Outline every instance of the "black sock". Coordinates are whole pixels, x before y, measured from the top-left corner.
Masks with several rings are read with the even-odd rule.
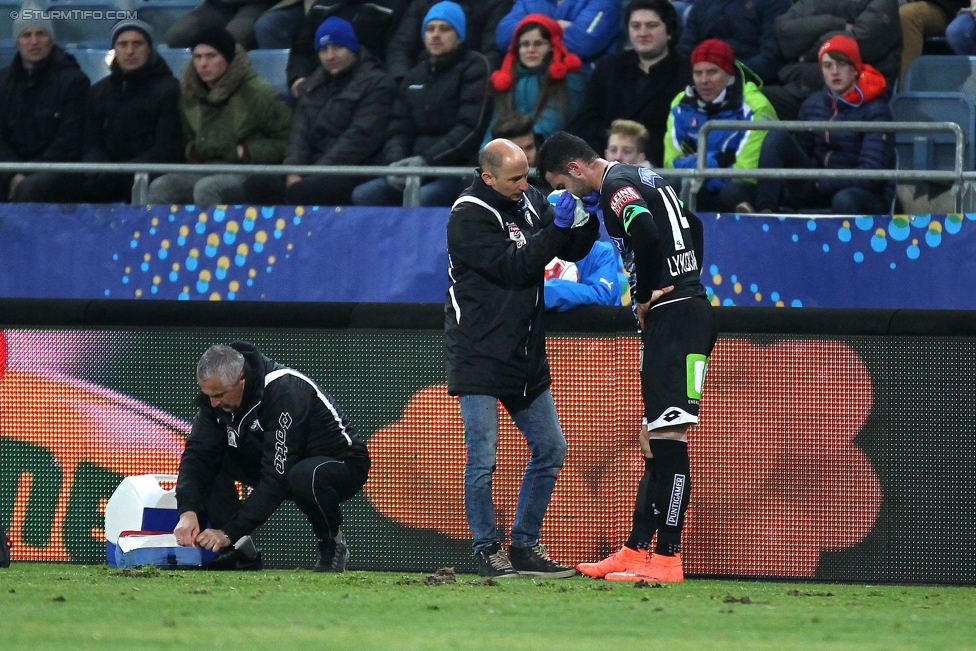
[[[640,481],[634,509],[631,532],[625,546],[635,550],[648,550],[656,530],[653,495],[653,487],[656,482],[656,473],[654,459],[644,458],[645,471]]]
[[[691,490],[690,464],[686,442],[674,439],[652,439],[650,445],[657,469],[657,481],[653,490],[655,503],[657,507],[657,539],[655,553],[671,556],[680,553],[680,539]]]

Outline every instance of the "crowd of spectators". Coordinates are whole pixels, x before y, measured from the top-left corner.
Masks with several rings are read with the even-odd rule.
[[[12,26],[17,52],[0,74],[0,162],[112,162],[337,165],[384,165],[393,168],[475,166],[480,148],[494,137],[506,136],[529,153],[559,129],[581,136],[596,150],[658,168],[694,167],[699,147],[706,148],[708,167],[756,168],[777,157],[760,155],[766,131],[712,131],[707,143],[698,144],[698,129],[709,120],[841,119],[862,118],[864,104],[886,103],[926,36],[942,33],[959,51],[976,52],[975,10],[957,0],[920,0],[899,5],[898,0],[629,0],[370,0],[260,0],[206,0],[162,34],[167,47],[191,48],[192,58],[185,70],[171,70],[157,50],[151,25],[136,19],[121,21],[110,30],[114,55],[108,76],[91,85],[72,55],[57,44],[53,24],[40,12],[23,14]],[[178,173],[152,178],[149,202],[207,205],[230,203],[344,205],[400,205],[407,177],[396,173],[378,177]],[[132,180],[129,175],[25,172],[0,174],[6,201],[116,202],[130,199]],[[754,179],[709,179],[698,197],[701,209],[727,211],[751,207],[756,200]],[[839,35],[848,37],[842,52],[858,54],[838,63],[855,71],[852,88],[839,95],[832,93],[823,64],[823,46]],[[251,67],[248,49],[288,48],[286,94],[274,88]],[[853,154],[814,160],[812,166],[874,169],[894,166],[894,155],[857,155],[868,135],[847,133],[838,139],[854,146]],[[455,177],[422,178],[421,205],[451,205],[465,182]],[[870,119],[892,119],[878,109]],[[811,114],[812,97],[821,108]]]

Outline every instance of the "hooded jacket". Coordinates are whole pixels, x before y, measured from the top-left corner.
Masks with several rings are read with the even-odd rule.
[[[383,135],[390,118],[390,99],[395,93],[394,82],[365,50],[361,50],[358,60],[351,68],[337,75],[331,75],[321,67],[307,79],[303,85],[293,119],[285,164],[354,165],[373,163],[383,144]]]
[[[180,462],[176,493],[179,514],[190,511],[200,514],[205,512],[214,479],[221,470],[240,469],[234,479],[254,488],[235,516],[221,528],[233,542],[254,530],[268,519],[289,494],[286,476],[296,463],[306,458],[325,456],[341,460],[352,460],[369,469],[368,453],[356,430],[331,398],[309,378],[266,357],[251,343],[238,341],[230,345],[244,355],[245,385],[240,409],[232,415],[212,407],[209,398],[201,392],[197,398],[198,410]]]
[[[819,166],[826,169],[895,169],[894,134],[886,132],[860,132],[839,130],[823,132],[797,132],[793,135],[802,148],[817,161]],[[888,103],[883,96],[885,85],[884,77],[870,65],[864,63],[856,87],[843,98],[835,97],[827,87],[806,100],[800,108],[798,119],[804,121],[892,121],[893,117]],[[821,194],[830,197],[846,187],[859,187],[882,193],[886,203],[892,199],[896,183],[882,180],[865,180],[841,178],[819,179],[818,187]]]
[[[74,57],[55,44],[50,55],[35,68],[29,69],[24,67],[19,53],[15,55],[11,65],[0,72],[0,161],[65,162],[79,161],[82,154],[86,106],[89,89],[89,80],[81,70]]]
[[[665,141],[664,167],[692,169],[697,165],[697,150],[701,145],[698,138],[699,129],[708,120],[734,120],[749,121],[778,119],[775,110],[756,84],[750,81],[743,84],[744,78],[741,69],[737,68],[733,83],[727,87],[723,101],[705,104],[700,99],[694,85],[689,85],[684,92],[674,98],[668,122],[668,131]],[[736,169],[757,169],[762,142],[767,132],[758,130],[742,130],[736,131],[714,130],[709,132],[707,146],[707,168],[730,167]],[[717,191],[733,180],[726,178],[707,179],[703,187],[711,191]]]
[[[532,401],[552,383],[545,349],[544,314],[544,273],[546,265],[555,257],[574,262],[584,258],[599,234],[599,220],[593,216],[580,228],[563,229],[553,225],[553,212],[542,193],[530,186],[520,201],[511,200],[484,183],[479,175],[454,204],[447,225],[450,285],[445,302],[445,358],[449,392],[453,395],[488,395],[498,397],[524,397]]]
[[[179,108],[180,88],[168,64],[153,50],[147,63],[139,69],[124,74],[116,60],[111,63],[109,76],[92,85],[89,96],[83,160],[95,162],[183,162],[183,138]]]
[[[209,89],[199,77],[193,65],[188,65],[181,80],[181,112],[187,160],[198,160],[204,163],[240,163],[236,148],[239,143],[246,147],[252,163],[259,164],[281,163],[287,145],[291,116],[290,111],[277,91],[254,71],[244,51],[238,44],[236,54],[224,73]]]
[[[457,50],[432,60],[425,60],[413,68],[402,80],[393,104],[392,116],[387,132],[387,142],[383,151],[383,162],[388,164],[412,156],[422,156],[428,165],[441,166],[459,166],[474,163],[490,116],[489,96],[487,92],[489,71],[486,59],[480,54],[469,50],[462,44]]]

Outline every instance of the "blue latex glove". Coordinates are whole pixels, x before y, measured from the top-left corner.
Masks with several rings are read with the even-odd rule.
[[[589,215],[596,215],[600,208],[600,197],[599,193],[594,191],[582,197],[581,199],[584,209]]]
[[[554,206],[554,222],[557,227],[566,229],[572,227],[574,223],[576,210],[576,197],[569,192],[562,192]]]

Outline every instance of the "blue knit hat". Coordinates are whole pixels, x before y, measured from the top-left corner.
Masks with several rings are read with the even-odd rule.
[[[336,16],[330,16],[317,28],[313,46],[316,51],[330,44],[343,46],[358,54],[360,47],[359,41],[350,22]]]
[[[466,20],[463,8],[456,3],[449,0],[445,0],[432,6],[424,18],[422,27],[421,38],[425,36],[427,24],[432,20],[442,20],[450,24],[454,29],[458,35],[460,41],[464,42],[466,34]]]

